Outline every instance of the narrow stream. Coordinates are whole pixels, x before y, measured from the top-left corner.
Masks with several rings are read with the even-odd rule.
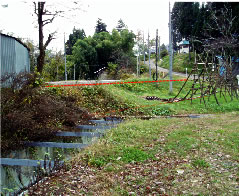
[[[58,164],[63,164],[65,160],[71,159],[74,154],[79,152],[83,148],[95,142],[100,137],[104,135],[105,130],[114,127],[123,120],[119,119],[112,119],[108,118],[108,119],[95,120],[91,120],[92,125],[78,125],[76,128],[80,130],[77,132],[57,132],[54,138],[50,140],[43,142],[25,142],[25,148],[20,150],[12,151],[1,155],[0,163],[1,175],[1,194],[6,195],[15,195],[18,191],[24,187],[29,185],[32,181],[36,180],[34,176],[39,168],[45,168],[46,169],[54,166],[54,160],[59,160]]]

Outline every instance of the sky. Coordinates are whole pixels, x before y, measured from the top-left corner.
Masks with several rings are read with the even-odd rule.
[[[44,32],[45,38],[47,38],[49,33],[56,32],[55,39],[49,45],[48,49],[55,51],[64,50],[64,32],[66,41],[67,40],[74,27],[77,28],[84,29],[86,36],[93,35],[94,33],[97,19],[101,18],[103,22],[107,25],[107,29],[110,33],[117,25],[118,20],[122,19],[130,31],[131,29],[135,34],[139,30],[143,31],[146,38],[150,33],[150,39],[155,38],[157,28],[160,39],[160,43],[168,44],[169,36],[168,22],[169,22],[169,0],[67,0],[46,0],[46,8],[50,10],[62,10],[66,11],[63,17],[57,17],[52,24],[45,25]],[[38,38],[37,19],[34,13],[34,6],[32,1],[28,0],[0,0],[0,29],[4,33],[13,33],[13,36],[30,39],[36,44],[38,43]],[[174,0],[170,0],[171,10],[173,6]]]

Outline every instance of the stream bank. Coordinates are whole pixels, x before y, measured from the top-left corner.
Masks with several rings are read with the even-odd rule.
[[[87,125],[77,125],[75,128],[76,131],[61,131],[55,132],[53,137],[48,139],[43,142],[24,142],[24,147],[19,150],[15,150],[2,154],[1,159],[1,194],[8,195],[21,194],[22,191],[26,190],[28,186],[32,186],[37,183],[45,177],[50,175],[58,170],[64,166],[64,162],[68,162],[69,160],[83,149],[91,144],[96,142],[98,138],[103,136],[105,134],[105,130],[116,126],[116,125],[122,121],[119,119],[112,119],[107,121],[103,119],[97,120],[89,120]]]

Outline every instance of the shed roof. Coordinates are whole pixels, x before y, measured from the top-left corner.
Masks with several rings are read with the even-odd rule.
[[[0,35],[14,39],[25,47],[26,47],[29,52],[30,50],[30,48],[24,43],[19,39],[15,37],[11,36],[1,33],[0,34]]]

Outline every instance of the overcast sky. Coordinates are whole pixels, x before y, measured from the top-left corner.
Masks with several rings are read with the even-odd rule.
[[[58,17],[52,24],[46,25],[44,31],[46,39],[48,33],[56,31],[56,39],[52,41],[48,48],[56,51],[63,50],[64,44],[64,31],[66,34],[66,41],[74,26],[77,28],[83,28],[85,31],[87,36],[94,34],[97,19],[101,18],[103,22],[107,25],[107,30],[110,31],[115,28],[120,17],[128,27],[128,29],[133,31],[135,33],[139,30],[143,30],[146,38],[149,30],[151,39],[155,37],[156,28],[159,30],[159,35],[161,38],[161,43],[168,44],[168,38],[169,4],[169,0],[79,0],[81,1],[75,0],[46,0],[46,7],[50,10],[55,8],[59,10],[67,10],[73,8],[81,8],[67,13],[64,18]],[[36,16],[34,14],[34,9],[32,1],[26,0],[0,0],[0,30],[3,30],[3,33],[14,33],[15,37],[29,38],[37,44],[38,36]],[[174,1],[170,1],[172,9]],[[2,5],[8,5],[7,7]]]

